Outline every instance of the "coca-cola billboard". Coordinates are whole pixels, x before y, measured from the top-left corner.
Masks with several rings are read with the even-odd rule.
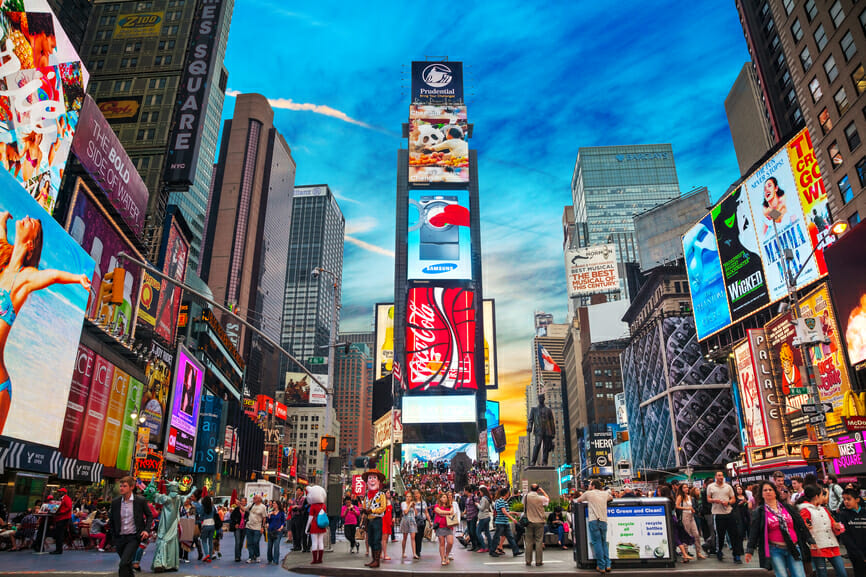
[[[428,390],[435,387],[442,387],[454,390],[463,389],[477,389],[475,370],[475,338],[476,324],[473,292],[462,288],[423,287],[410,289],[407,309],[406,354],[408,368],[407,373],[407,385],[410,390]]]

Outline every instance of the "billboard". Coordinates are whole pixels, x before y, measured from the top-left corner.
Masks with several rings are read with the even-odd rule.
[[[142,396],[141,407],[139,413],[145,420],[143,425],[149,429],[149,436],[150,442],[158,445],[162,443],[165,417],[167,413],[169,392],[171,387],[171,368],[174,363],[174,355],[156,342],[151,340],[149,360],[146,366],[145,373],[145,385]]]
[[[189,252],[189,245],[184,237],[176,220],[170,213],[166,218],[169,222],[164,231],[164,251],[161,259],[162,263],[162,272],[168,276],[180,282],[184,282],[187,261]],[[159,298],[155,316],[155,332],[169,344],[173,343],[178,321],[178,316],[182,294],[181,288],[163,279],[161,283]]]
[[[472,279],[469,192],[464,190],[443,191],[409,190],[409,209],[407,243],[407,278],[413,280]],[[413,218],[413,207],[417,215]]]
[[[731,318],[725,294],[725,285],[711,214],[707,215],[687,231],[683,238],[683,248],[698,338],[702,339],[730,325]]]
[[[475,395],[448,395],[431,397],[403,396],[402,401],[402,421],[404,424],[476,422],[475,406]]]
[[[487,447],[488,459],[490,462],[499,463],[499,455],[494,444],[492,430],[500,424],[500,403],[497,401],[486,400],[485,416],[487,427],[486,432],[481,432],[486,435],[487,443]]]
[[[494,299],[484,299],[482,312],[483,318],[483,330],[485,387],[488,389],[498,389],[498,367],[495,314],[495,303]]]
[[[122,470],[128,470],[132,468],[135,447],[139,429],[137,419],[130,416],[137,411],[140,405],[144,384],[130,376],[125,405],[123,412],[123,418],[118,446],[116,452],[115,467]],[[144,428],[145,432],[150,429]]]
[[[105,98],[101,98],[96,101],[97,106],[105,119],[110,123],[115,124],[138,123],[142,101],[142,96],[129,96],[121,99],[113,97]]]
[[[726,294],[732,318],[740,318],[758,310],[769,303],[769,295],[748,200],[741,186],[735,190],[714,207],[711,212],[726,290]]]
[[[78,460],[98,462],[105,425],[105,417],[108,407],[113,382],[114,366],[100,355],[95,355],[93,374],[90,385],[90,389],[82,427],[78,453]]]
[[[217,453],[216,449],[220,446],[220,423],[222,415],[223,403],[219,397],[209,394],[203,395],[196,445],[194,472],[199,473],[212,474],[216,473]]]
[[[407,371],[407,385],[409,390],[425,391],[439,387],[452,390],[477,389],[475,362],[475,315],[474,292],[461,288],[418,287],[410,289],[408,297],[406,339]]]
[[[737,372],[737,382],[740,400],[742,406],[743,424],[745,431],[745,441],[747,445],[760,447],[770,445],[769,436],[763,410],[761,393],[753,361],[750,343],[747,339],[733,349],[734,362]]]
[[[462,62],[436,61],[414,61],[411,65],[412,76],[411,85],[413,104],[447,104],[454,105],[463,103],[463,69]]]
[[[144,229],[144,223],[149,195],[148,189],[115,133],[92,98],[87,95],[82,106],[78,129],[72,141],[72,149],[82,166],[103,191],[111,204],[135,234],[141,234]]]
[[[51,215],[53,211],[85,94],[87,75],[74,48],[47,3],[41,0],[27,3],[30,10],[26,12],[11,10],[9,2],[0,11],[0,43],[10,48],[4,52],[3,64],[0,68],[0,84],[5,87],[0,96],[0,158],[5,169]],[[20,1],[18,7],[25,8]]]
[[[315,382],[310,376],[305,373],[299,372],[287,372],[285,379],[285,403],[287,406],[320,405],[326,404],[326,394],[325,389]],[[328,380],[328,375],[316,375],[316,379],[327,386]]]
[[[802,413],[802,405],[809,403],[808,382],[800,349],[793,344],[797,333],[788,313],[775,318],[765,326],[767,341],[773,367],[774,378],[776,382],[776,391],[782,404],[782,412],[788,441],[805,438],[806,434],[807,417]]]
[[[142,268],[128,260],[120,260],[118,255],[122,252],[144,260],[127,238],[94,200],[91,192],[81,179],[77,179],[74,195],[66,226],[74,240],[88,252],[95,263],[87,312],[87,318],[99,325],[114,338],[123,341],[130,339],[134,331],[134,322]],[[121,297],[115,300],[114,295]]]
[[[588,445],[588,464],[593,467],[606,468],[611,468],[613,465],[612,457],[613,441],[613,433],[608,430],[604,431],[594,431],[590,433]]]
[[[153,276],[147,271],[143,269],[141,280],[141,288],[139,301],[138,316],[139,321],[145,322],[153,328],[156,323],[155,316],[159,302],[161,290],[161,281],[158,277]]]
[[[465,106],[412,105],[410,109],[409,130],[409,183],[469,183],[469,146],[468,142],[469,130]]]
[[[402,446],[402,463],[417,462],[421,464],[443,461],[449,463],[458,453],[463,452],[473,461],[477,459],[477,443],[428,443],[422,444],[404,443]]]
[[[797,283],[802,285],[818,279],[819,271],[815,260],[810,258],[812,247],[801,204],[788,150],[782,149],[755,172],[746,178],[745,182],[765,271],[770,300],[774,301],[787,295],[786,276],[788,270],[794,276],[804,266]],[[784,254],[788,248],[793,252],[793,260],[787,261]],[[773,209],[782,214],[775,220],[770,216]]]
[[[565,250],[565,266],[569,298],[618,291],[620,288],[616,254],[614,243],[580,248]]]
[[[86,413],[85,412],[88,401],[96,356],[93,351],[79,344],[77,356],[74,368],[60,440],[59,450],[64,457],[71,458],[76,458],[79,449],[82,429]]]
[[[394,305],[389,303],[377,303],[375,307],[375,339],[374,380],[380,379],[386,375],[391,373],[393,368],[394,342]]]
[[[54,219],[50,217],[8,172],[0,171],[0,301],[0,349],[0,435],[54,447],[58,446],[63,425],[71,379],[75,366],[94,262]]]
[[[623,430],[628,430],[628,417],[626,405],[625,394],[623,391],[614,395],[615,408],[617,425]]]
[[[862,225],[856,226],[825,253],[826,262],[831,275],[833,299],[840,324],[839,333],[843,336],[847,350],[850,363],[855,366],[866,361],[866,269],[863,265],[866,260],[866,226]]]
[[[155,37],[159,35],[164,17],[164,12],[161,11],[157,12],[128,14],[120,16],[117,20],[112,38],[128,39],[126,38],[140,38]]]
[[[204,368],[182,344],[177,349],[173,392],[168,425],[168,433],[165,445],[165,459],[190,467],[193,465],[195,443],[204,375]]]
[[[224,14],[226,2],[222,0],[210,0],[197,4],[183,71],[176,97],[169,138],[168,151],[166,157],[164,180],[169,185],[192,186],[199,161],[199,147],[210,91],[218,85],[211,78],[218,78],[218,67],[216,61],[219,39],[223,33]]]

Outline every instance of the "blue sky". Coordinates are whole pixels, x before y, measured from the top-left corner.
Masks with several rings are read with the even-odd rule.
[[[290,145],[297,167],[296,184],[328,183],[337,194],[347,220],[343,288],[342,330],[372,330],[373,303],[393,300],[394,217],[397,149],[406,146],[399,133],[408,116],[409,62],[444,56],[464,62],[469,121],[475,125],[471,146],[478,151],[485,297],[496,299],[500,362],[502,414],[511,446],[524,422],[522,389],[529,381],[533,310],[553,312],[557,322],[565,322],[566,304],[561,228],[562,207],[571,203],[570,182],[578,147],[666,142],[672,143],[682,191],[705,184],[716,200],[739,175],[724,109],[724,100],[748,54],[734,2],[567,2],[533,3],[510,1],[448,4],[314,2],[285,4],[276,0],[246,0],[236,3],[226,59],[231,91],[264,93],[276,108],[276,124]],[[231,117],[235,99],[227,98],[223,117]]]

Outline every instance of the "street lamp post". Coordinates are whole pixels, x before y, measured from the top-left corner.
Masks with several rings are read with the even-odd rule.
[[[316,278],[321,274],[326,274],[331,277],[333,284],[334,298],[330,330],[328,350],[328,367],[327,371],[328,379],[328,386],[326,390],[326,410],[324,430],[319,436],[330,434],[332,425],[332,413],[333,399],[335,350],[337,342],[337,319],[340,307],[339,286],[339,278],[337,274],[321,267],[316,267],[311,272],[311,277]],[[324,452],[322,469],[323,473],[323,485],[327,491],[328,481],[328,454]]]

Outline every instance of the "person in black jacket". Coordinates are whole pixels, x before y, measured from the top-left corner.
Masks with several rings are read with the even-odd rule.
[[[707,493],[708,486],[713,482],[712,478],[704,480],[704,484],[701,490],[700,507],[700,514],[703,522],[701,523],[703,532],[704,540],[703,549],[710,555],[716,554],[716,541],[715,524],[712,512],[711,505],[708,500]]]
[[[112,500],[110,512],[111,530],[115,547],[120,559],[118,573],[119,577],[134,577],[133,561],[135,554],[139,547],[141,541],[148,538],[153,519],[152,513],[145,498],[134,494],[135,480],[128,476],[120,479],[119,484],[120,496]]]
[[[866,502],[861,498],[857,489],[849,487],[842,492],[843,505],[839,510],[839,520],[845,527],[845,532],[838,536],[846,548],[854,570],[855,577],[866,577]]]
[[[745,562],[750,563],[754,552],[757,548],[761,567],[775,572],[777,577],[805,577],[805,571],[802,560],[809,548],[815,542],[803,519],[797,510],[782,499],[776,485],[770,481],[763,481],[756,496],[756,505],[752,514],[750,531]],[[770,532],[774,526],[780,529],[781,540]],[[790,534],[787,516],[792,522],[794,534]]]
[[[230,516],[230,531],[235,535],[235,562],[240,562],[241,560],[245,537],[245,522],[248,514],[246,511],[247,500],[244,498],[235,504]]]

